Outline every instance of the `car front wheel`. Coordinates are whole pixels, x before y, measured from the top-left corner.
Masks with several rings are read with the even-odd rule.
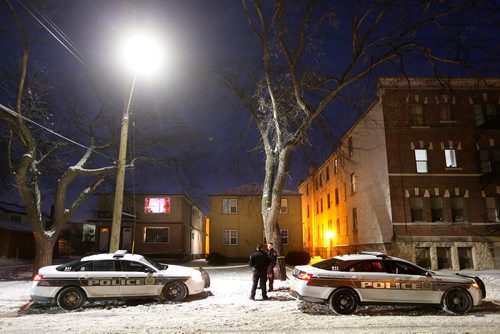
[[[57,301],[58,306],[66,310],[74,310],[79,308],[82,306],[86,299],[85,293],[79,288],[75,287],[66,287],[58,294]]]
[[[329,300],[329,305],[332,310],[337,313],[343,315],[352,314],[356,310],[358,303],[358,298],[355,292],[347,288],[341,288],[334,291]]]
[[[455,288],[448,291],[444,297],[443,302],[443,309],[449,313],[458,314],[462,314],[467,312],[471,309],[472,305],[472,299],[468,292],[462,289]]]
[[[163,287],[161,294],[161,300],[165,301],[178,302],[183,301],[186,297],[188,293],[187,288],[182,282],[175,281],[167,284]]]

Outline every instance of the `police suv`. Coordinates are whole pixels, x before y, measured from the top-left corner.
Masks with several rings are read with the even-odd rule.
[[[88,256],[65,264],[42,267],[34,278],[31,289],[31,299],[38,302],[56,302],[62,309],[71,310],[80,308],[87,299],[130,298],[154,298],[164,301],[182,301],[189,295],[201,293],[210,286],[210,279],[208,273],[201,268],[199,270],[181,266],[161,264],[153,260],[137,254],[129,254],[125,251],[118,251],[111,254],[101,254]]]
[[[452,275],[447,275],[430,271],[402,259],[375,252],[363,252],[359,254],[336,256],[312,265],[296,266],[294,270],[290,285],[290,292],[296,298],[307,301],[321,303],[328,303],[331,309],[338,314],[351,314],[356,310],[357,305],[372,304],[430,304],[441,305],[443,309],[451,313],[458,314],[466,313],[474,306],[479,305],[486,296],[485,286],[481,279],[458,274]]]

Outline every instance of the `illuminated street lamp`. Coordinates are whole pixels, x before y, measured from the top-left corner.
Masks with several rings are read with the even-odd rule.
[[[109,252],[114,252],[118,250],[120,241],[121,227],[121,219],[122,215],[126,160],[130,107],[134,88],[136,80],[139,76],[147,75],[151,75],[159,72],[163,62],[164,56],[163,48],[157,39],[151,34],[141,31],[135,31],[126,35],[121,44],[121,49],[119,53],[122,63],[127,67],[131,74],[130,85],[125,98],[122,120],[118,160],[113,214]]]
[[[332,239],[333,239],[335,235],[334,231],[333,231],[330,230],[325,232],[325,239],[329,240],[328,241],[328,248],[327,257],[330,258],[331,256],[331,245]]]

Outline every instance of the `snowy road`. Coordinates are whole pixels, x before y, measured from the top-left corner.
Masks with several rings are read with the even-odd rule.
[[[464,316],[451,316],[436,308],[416,306],[393,307],[385,306],[375,306],[360,307],[354,315],[340,316],[333,314],[326,306],[296,301],[287,293],[287,283],[279,281],[276,284],[280,291],[270,293],[270,301],[248,300],[251,273],[248,267],[219,270],[210,270],[212,281],[209,293],[179,304],[160,304],[153,302],[134,302],[125,304],[121,302],[87,304],[82,310],[75,312],[67,312],[55,307],[42,307],[36,304],[24,312],[18,312],[19,308],[28,301],[30,281],[0,281],[0,333],[7,333],[171,333],[372,333],[500,333],[500,305],[494,304],[491,300],[500,300],[500,271],[487,271],[479,273],[487,285],[488,297],[484,304]],[[261,298],[258,291],[257,299]]]

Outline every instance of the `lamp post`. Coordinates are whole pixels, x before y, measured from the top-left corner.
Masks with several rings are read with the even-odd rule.
[[[149,34],[137,31],[127,35],[122,44],[120,54],[122,61],[129,69],[132,74],[128,90],[125,99],[123,111],[117,169],[116,183],[110,241],[109,252],[116,252],[119,248],[120,242],[124,187],[125,181],[126,157],[130,108],[134,89],[137,77],[142,74],[151,74],[159,70],[161,64],[162,54],[162,49],[160,44]]]

